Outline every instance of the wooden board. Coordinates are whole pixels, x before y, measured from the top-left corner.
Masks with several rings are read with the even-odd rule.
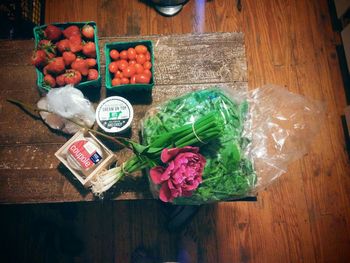
[[[0,78],[3,83],[0,90],[0,104],[2,111],[0,118],[1,127],[0,138],[0,152],[4,157],[0,164],[0,202],[11,203],[44,202],[57,202],[91,200],[95,198],[87,191],[82,191],[77,183],[72,184],[73,178],[69,171],[62,169],[54,154],[69,137],[53,131],[40,121],[34,119],[15,106],[6,102],[6,98],[14,98],[34,105],[40,97],[35,84],[36,75],[33,66],[23,63],[23,57],[29,58],[33,48],[33,41],[21,41],[9,42],[5,41],[0,43],[9,56],[2,55],[2,64],[0,71]],[[243,39],[243,33],[212,33],[210,34],[193,34],[169,36],[145,36],[141,38],[153,40],[155,53],[155,86],[151,98],[140,98],[140,94],[126,96],[134,105],[134,117],[131,138],[138,141],[138,135],[140,120],[149,108],[160,103],[188,92],[213,86],[226,86],[233,89],[247,89],[247,69]],[[116,199],[137,199],[150,198],[147,183],[139,174],[138,177],[141,183],[130,182],[122,187],[123,191],[116,189],[116,193],[111,196]],[[102,69],[101,73],[104,79],[105,67],[104,44],[109,42],[134,41],[142,37],[119,37],[115,38],[100,38],[100,48]],[[127,150],[119,150],[116,155],[120,164],[131,156],[131,151]],[[107,95],[104,86],[97,93],[95,104]],[[20,50],[21,58],[15,55],[15,50]],[[116,149],[115,145],[108,144],[112,149]],[[28,187],[33,189],[24,192]]]

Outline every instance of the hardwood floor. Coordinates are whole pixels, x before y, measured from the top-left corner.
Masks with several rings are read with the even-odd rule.
[[[210,32],[245,32],[245,37],[249,85],[251,89],[269,83],[281,85],[291,91],[326,102],[328,117],[309,153],[303,158],[290,165],[288,172],[259,194],[257,202],[231,202],[203,206],[184,230],[169,234],[164,225],[168,221],[157,201],[146,201],[86,203],[43,205],[0,206],[2,218],[1,249],[5,251],[2,255],[10,255],[4,262],[129,262],[132,251],[141,246],[151,250],[156,258],[163,261],[177,261],[179,251],[183,248],[187,250],[191,262],[229,263],[236,262],[348,262],[350,255],[350,164],[345,151],[340,116],[345,106],[345,96],[335,47],[340,37],[332,31],[328,8],[326,0],[248,0],[242,1],[242,12],[238,11],[233,0],[190,0],[179,14],[172,18],[162,17],[143,1],[129,0],[109,1],[75,0],[46,0],[46,23],[72,21],[97,21],[100,36],[170,34]],[[63,239],[69,246],[62,244]]]

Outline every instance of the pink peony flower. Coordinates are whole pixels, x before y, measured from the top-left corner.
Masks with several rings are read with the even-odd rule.
[[[202,181],[202,176],[206,160],[199,152],[199,148],[188,146],[181,148],[163,149],[161,156],[162,162],[169,165],[167,167],[157,166],[150,170],[150,174],[152,181],[156,184],[161,184],[159,195],[160,199],[165,202],[172,202],[174,198],[184,196],[191,196],[193,191],[197,188]]]

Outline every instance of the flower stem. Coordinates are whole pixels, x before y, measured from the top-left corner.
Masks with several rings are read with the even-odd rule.
[[[64,118],[67,120],[73,123],[83,129],[97,135],[101,136],[110,140],[121,146],[128,148],[132,150],[131,146],[129,144],[129,140],[126,139],[121,137],[113,137],[105,134],[96,130],[94,130],[83,125],[71,119],[67,118]],[[19,106],[25,110],[30,111],[37,113],[44,112],[55,114],[55,113],[45,109],[38,108],[18,100],[12,99],[7,99],[8,102],[15,104]]]

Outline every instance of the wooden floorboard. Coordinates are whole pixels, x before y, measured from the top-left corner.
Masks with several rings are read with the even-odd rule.
[[[345,96],[335,46],[339,41],[339,36],[332,32],[327,0],[298,1],[294,0],[244,0],[242,11],[238,13],[233,0],[190,0],[177,16],[170,18],[162,17],[142,1],[121,0],[117,1],[83,1],[53,0],[46,2],[46,22],[84,21],[93,20],[97,22],[100,37],[130,35],[176,34],[210,32],[244,32],[248,70],[248,82],[250,90],[268,83],[278,84],[293,92],[299,93],[311,98],[325,101],[327,108],[327,118],[308,154],[303,158],[290,165],[288,172],[273,184],[259,193],[257,202],[235,202],[204,206],[183,231],[170,233],[164,227],[167,221],[158,202],[152,201],[63,204],[59,205],[0,206],[2,220],[1,249],[8,251],[0,254],[7,259],[1,262],[24,262],[30,258],[34,262],[129,262],[132,251],[139,246],[152,250],[155,257],[164,261],[175,261],[181,248],[186,247],[192,262],[226,263],[245,262],[348,262],[350,255],[350,166],[345,150],[340,117],[345,106]],[[54,229],[53,225],[77,238],[77,242],[67,242],[73,247],[70,251],[55,244],[63,237],[54,231],[51,236],[45,229]],[[40,226],[35,221],[40,219],[48,221]],[[14,253],[7,253],[15,248]]]

